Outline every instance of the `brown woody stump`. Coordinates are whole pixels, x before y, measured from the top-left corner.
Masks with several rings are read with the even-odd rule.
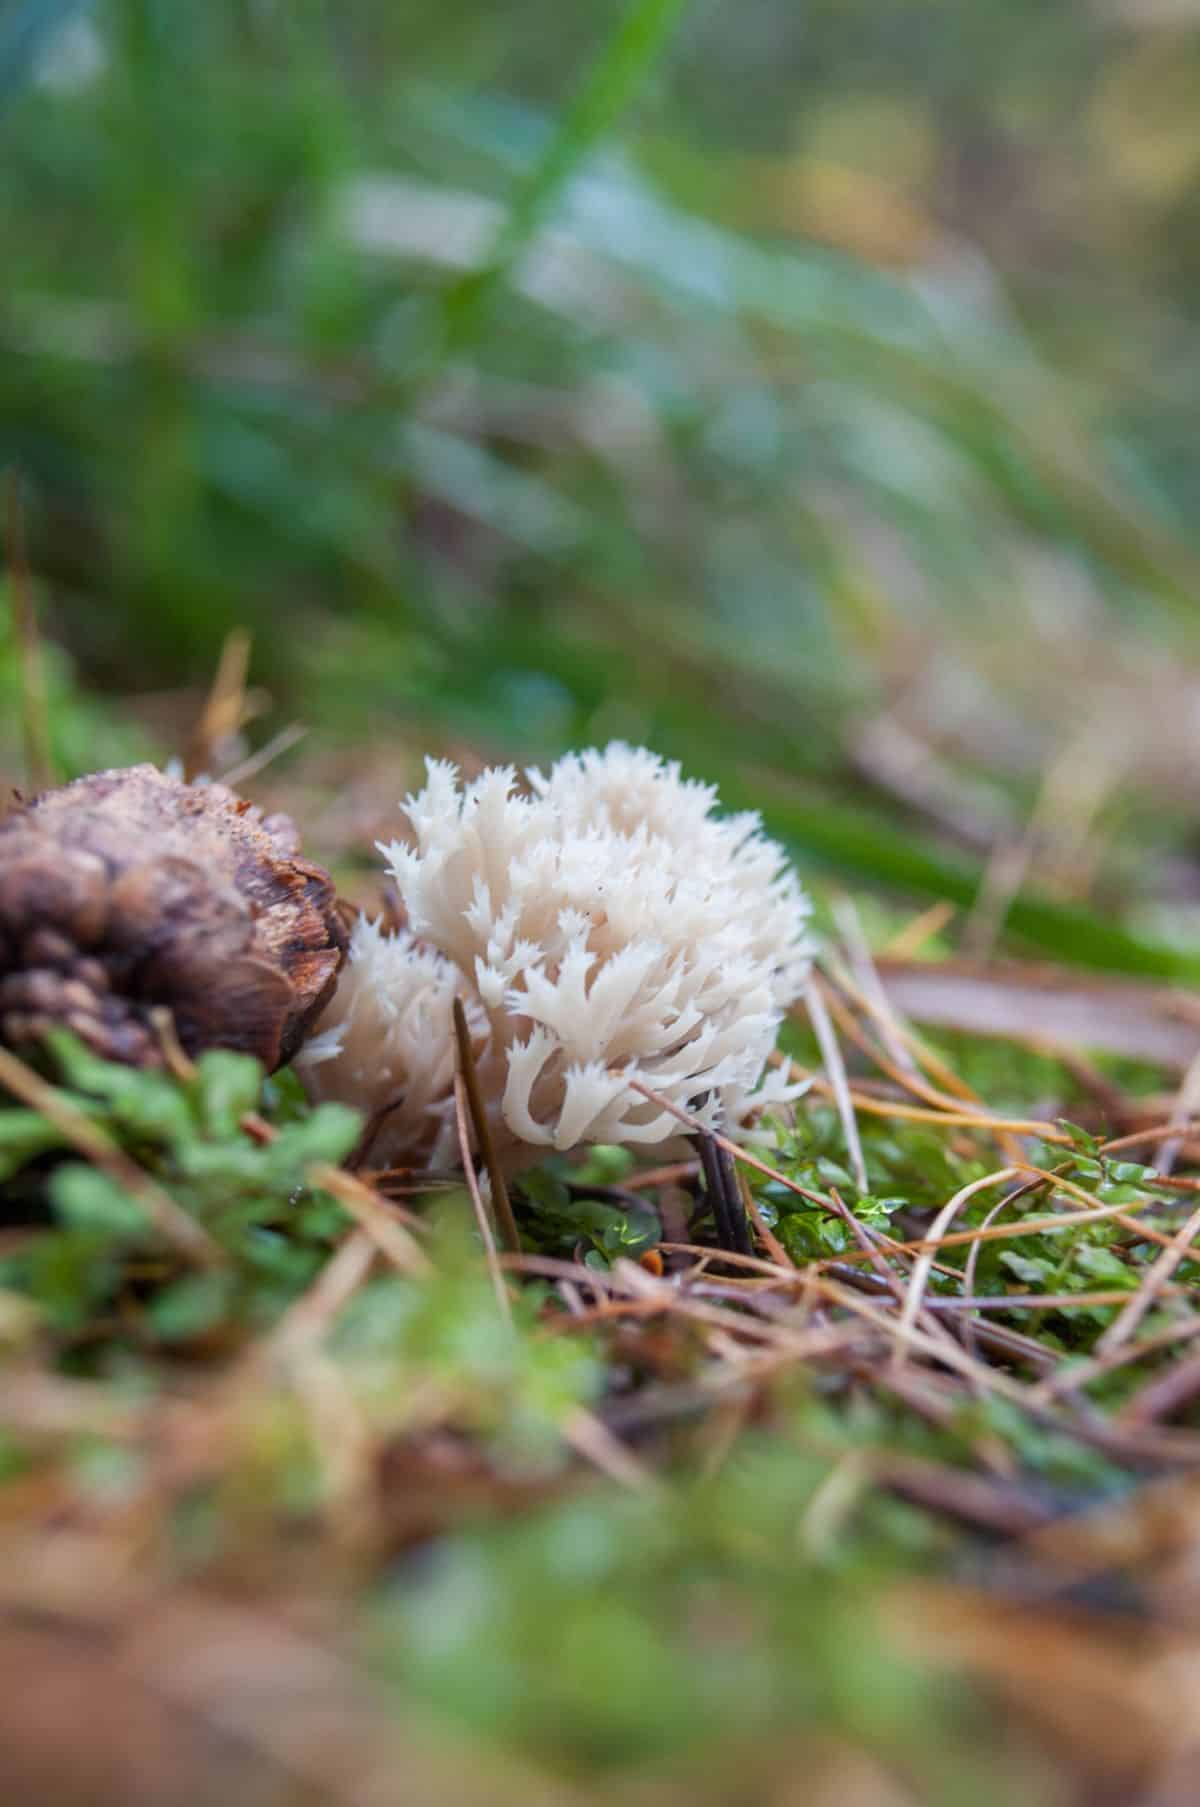
[[[138,1066],[161,1065],[164,1045],[155,1025],[155,1011],[169,1009],[178,1040],[189,1056],[218,1047],[254,1054],[270,1071],[288,1061],[332,994],[347,942],[331,879],[320,868],[298,856],[298,834],[287,816],[266,817],[220,783],[185,784],[148,764],[96,773],[36,797],[0,822],[0,1040],[17,1052],[37,1046],[51,1027],[68,1028],[100,1056]]]

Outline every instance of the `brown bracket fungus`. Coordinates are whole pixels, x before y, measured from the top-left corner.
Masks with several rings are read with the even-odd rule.
[[[37,797],[0,822],[0,1040],[17,1051],[36,1045],[51,1027],[65,1027],[103,1057],[138,1065],[158,1065],[163,1055],[152,1012],[166,1006],[187,1054],[218,1047],[254,1054],[270,1070],[288,1061],[332,994],[347,942],[331,880],[320,868],[297,856],[298,835],[287,817],[267,817],[219,783],[187,784],[146,764],[89,775]]]

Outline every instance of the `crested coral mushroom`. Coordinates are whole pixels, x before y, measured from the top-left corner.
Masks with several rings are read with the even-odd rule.
[[[487,1022],[452,963],[431,948],[421,946],[407,931],[387,933],[380,924],[360,915],[351,932],[347,963],[333,1004],[297,1058],[296,1068],[313,1101],[334,1100],[356,1106],[367,1114],[366,1144],[377,1166],[396,1161],[436,1168],[455,1159],[453,1088],[457,1054],[452,1011],[455,996],[462,996],[478,1067],[489,1059]]]
[[[352,1096],[370,1113],[410,1083],[424,1147],[452,1086],[451,998],[457,988],[472,1008],[481,1083],[499,1146],[514,1166],[533,1152],[595,1142],[658,1143],[679,1135],[678,1120],[629,1085],[636,1078],[707,1125],[739,1126],[760,1107],[788,1095],[778,1075],[763,1076],[784,1011],[800,995],[809,971],[808,902],[780,847],[763,835],[757,815],[718,816],[715,790],[647,751],[616,743],[529,772],[522,786],[511,768],[490,769],[465,785],[451,764],[430,760],[424,787],[404,803],[409,833],[382,849],[409,924],[399,938],[364,929],[339,993],[322,1021],[329,1057],[308,1069],[323,1095]],[[407,1105],[396,1105],[396,1131],[412,1118]],[[413,1033],[399,1026],[415,1001]]]

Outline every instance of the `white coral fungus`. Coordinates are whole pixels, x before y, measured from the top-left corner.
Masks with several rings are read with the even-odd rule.
[[[360,916],[352,929],[347,958],[335,997],[321,1019],[320,1031],[303,1047],[295,1066],[314,1100],[335,1100],[356,1106],[367,1114],[371,1159],[382,1166],[395,1159],[433,1168],[454,1164],[457,1146],[452,1109],[456,1051],[452,1011],[454,996],[464,992],[462,977],[450,962],[406,933],[388,934],[379,924]],[[487,1023],[476,1002],[463,996],[478,1060],[486,1060]]]
[[[454,765],[430,760],[425,787],[404,804],[410,836],[381,848],[403,902],[412,935],[377,939],[355,953],[325,1021],[339,1038],[337,1096],[369,1102],[409,1072],[419,1113],[436,1116],[438,1088],[452,1088],[452,1040],[446,1028],[456,982],[481,1014],[481,1083],[502,1145],[566,1149],[585,1142],[657,1143],[680,1134],[679,1121],[627,1083],[637,1078],[708,1125],[738,1125],[762,1105],[789,1095],[778,1075],[762,1078],[783,1012],[802,990],[809,970],[808,902],[780,847],[763,836],[757,815],[715,816],[716,792],[647,751],[617,744],[560,759],[547,773],[531,770],[522,791],[511,768],[489,769],[464,786]],[[421,997],[421,1025],[402,1026]]]
[[[501,1118],[519,1142],[565,1149],[582,1142],[656,1142],[678,1133],[678,1121],[628,1086],[634,1076],[710,1123],[740,1121],[761,1075],[784,1009],[801,991],[809,966],[805,899],[778,846],[762,838],[756,816],[714,817],[715,789],[690,780],[649,752],[617,745],[561,759],[548,773],[528,773],[529,796],[516,794],[512,769],[491,769],[460,790],[456,768],[430,761],[426,787],[405,804],[414,840],[383,848],[415,934],[440,949],[471,979],[506,1063]]]

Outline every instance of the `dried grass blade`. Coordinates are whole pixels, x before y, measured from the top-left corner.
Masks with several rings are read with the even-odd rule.
[[[485,1256],[498,1304],[506,1320],[512,1322],[512,1308],[503,1272],[499,1264],[497,1249],[490,1218],[480,1188],[471,1153],[467,1117],[467,1103],[465,1082],[461,1072],[455,1075],[454,1087],[456,1123],[464,1172],[484,1247]]]
[[[837,1038],[819,983],[813,976],[806,985],[804,996],[805,1004],[818,1044],[841,1122],[856,1186],[860,1194],[868,1192],[869,1186],[864,1155],[846,1070]]]
[[[235,736],[247,718],[247,681],[252,643],[250,633],[244,628],[234,628],[227,635],[222,645],[209,693],[199,719],[193,731],[184,759],[185,773],[190,781],[203,772],[211,772],[217,762],[221,745]]]
[[[264,1342],[268,1353],[289,1357],[315,1343],[365,1280],[378,1252],[376,1243],[362,1227],[356,1227],[345,1236],[337,1249],[310,1286],[287,1310]]]
[[[1111,1354],[1130,1337],[1160,1295],[1178,1266],[1188,1255],[1200,1231],[1200,1207],[1196,1208],[1148,1269],[1137,1291],[1129,1298],[1125,1308],[1099,1339],[1097,1350],[1101,1356]]]
[[[644,1494],[658,1494],[659,1482],[607,1428],[599,1419],[582,1407],[577,1407],[568,1417],[563,1426],[564,1436],[574,1449],[609,1477],[625,1487]]]
[[[928,1109],[873,1097],[851,1090],[851,1098],[857,1113],[928,1123],[948,1128],[955,1127],[972,1128],[992,1134],[1033,1134],[1050,1145],[1070,1146],[1070,1138],[1055,1125],[1043,1120],[1002,1118],[978,1111]],[[832,1088],[818,1076],[813,1079],[813,1089],[832,1097]],[[793,1062],[790,1064],[799,1077],[811,1077]]]
[[[27,782],[34,791],[46,790],[57,781],[49,725],[49,703],[44,662],[26,550],[19,478],[15,470],[9,470],[6,486],[7,561],[13,623],[20,664],[22,725]]]
[[[398,1220],[387,1201],[356,1177],[329,1163],[316,1163],[309,1169],[307,1177],[310,1184],[330,1194],[368,1235],[397,1270],[411,1276],[428,1273],[432,1268],[429,1260],[412,1235]]]
[[[928,1240],[934,1247],[941,1246],[941,1238],[960,1209],[981,1191],[1003,1183],[1019,1175],[1021,1169],[1009,1167],[981,1177],[960,1188],[940,1211],[932,1226]],[[915,1329],[924,1291],[928,1283],[934,1255],[931,1249],[922,1252],[914,1266],[900,1316],[900,1328],[905,1340],[897,1349],[896,1358],[900,1363],[905,1359],[906,1343]]]

